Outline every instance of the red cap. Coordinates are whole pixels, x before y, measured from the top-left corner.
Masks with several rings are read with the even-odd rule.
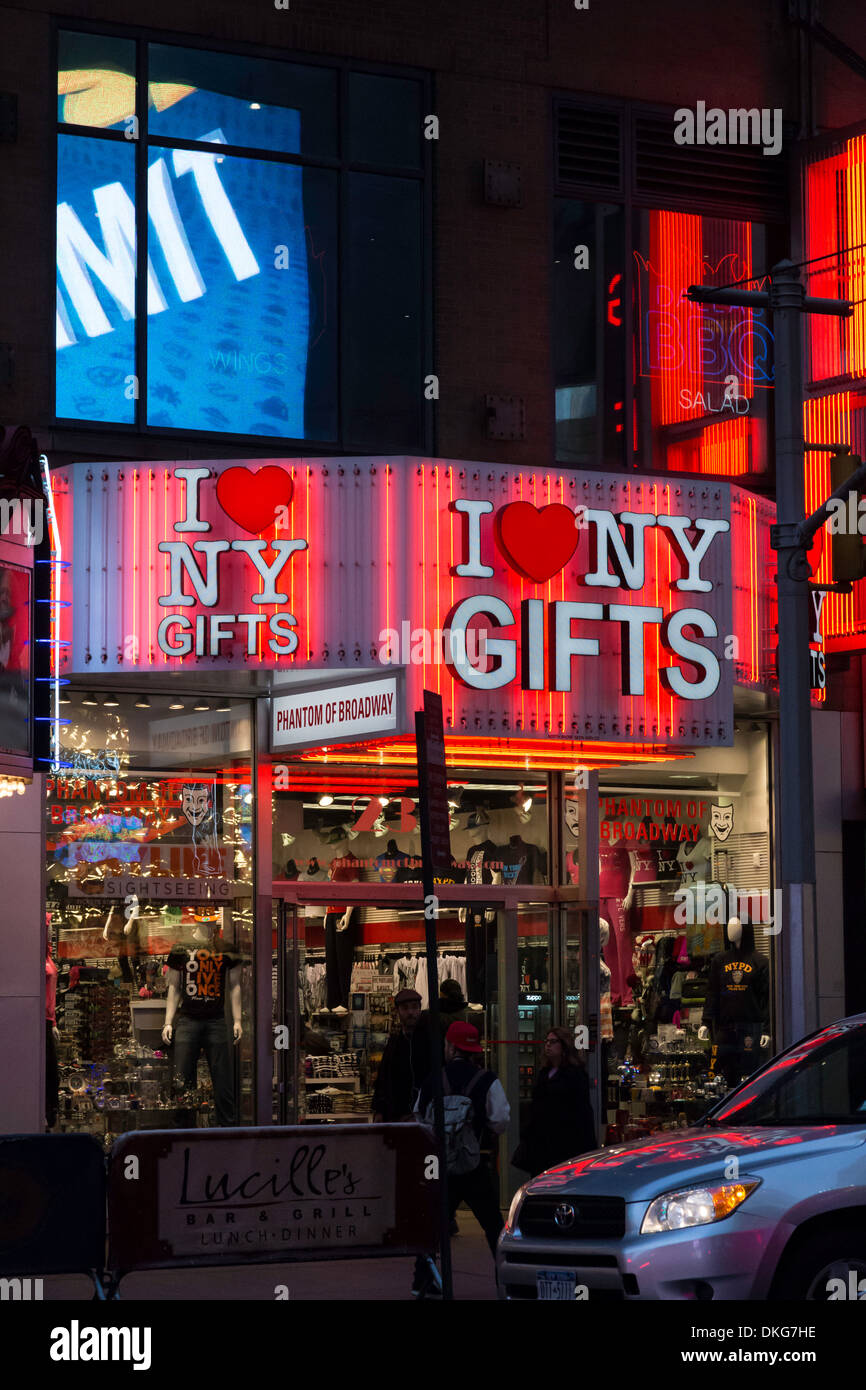
[[[480,1036],[478,1030],[470,1024],[464,1022],[456,1021],[449,1026],[445,1038],[459,1051],[471,1053],[481,1053]]]

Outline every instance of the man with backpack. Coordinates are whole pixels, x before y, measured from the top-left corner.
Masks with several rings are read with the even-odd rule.
[[[491,1250],[495,1254],[497,1238],[504,1224],[500,1208],[496,1179],[483,1153],[485,1136],[505,1132],[510,1118],[510,1108],[501,1083],[492,1071],[482,1069],[480,1065],[482,1050],[478,1030],[467,1022],[453,1022],[445,1035],[443,1079],[447,1177],[450,1216],[452,1220],[460,1203],[464,1200],[483,1229]],[[421,1088],[415,1111],[433,1128],[432,1077]]]

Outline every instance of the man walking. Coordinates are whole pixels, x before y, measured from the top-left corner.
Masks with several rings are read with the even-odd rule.
[[[390,1037],[383,1052],[373,1093],[372,1106],[374,1122],[397,1122],[414,1119],[413,1113],[420,1088],[431,1072],[432,1066],[431,1044],[429,1029],[419,1029],[422,998],[416,990],[402,989],[394,999],[401,1030]]]

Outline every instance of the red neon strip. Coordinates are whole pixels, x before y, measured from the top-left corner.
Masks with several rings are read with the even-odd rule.
[[[148,600],[147,604],[148,622],[148,660],[152,665],[154,661],[153,620],[153,601],[154,597],[153,588],[154,583],[153,568],[153,501],[154,475],[152,469],[148,469],[147,531],[148,535]]]

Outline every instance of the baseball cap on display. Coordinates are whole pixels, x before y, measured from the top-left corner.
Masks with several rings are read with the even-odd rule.
[[[407,988],[398,992],[394,999],[395,1005],[400,1005],[401,1003],[414,1002],[422,1003],[421,995],[417,991]]]
[[[473,1025],[459,1021],[451,1024],[447,1031],[446,1038],[459,1051],[471,1053],[481,1053],[483,1049],[480,1044],[480,1036],[478,1031]]]

